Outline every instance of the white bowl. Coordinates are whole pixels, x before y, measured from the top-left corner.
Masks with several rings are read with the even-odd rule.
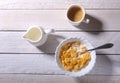
[[[92,67],[93,68],[96,61],[96,53],[97,52],[93,51],[90,53],[91,57],[91,59],[89,63],[86,67],[82,69],[77,72],[73,72],[64,70],[61,64],[59,57],[60,49],[62,46],[69,42],[75,41],[79,41],[83,43],[87,46],[88,49],[92,49],[93,47],[86,39],[82,38],[70,38],[63,40],[58,46],[56,49],[55,54],[55,59],[58,66],[62,71],[64,71],[65,75],[71,76],[74,77],[79,77],[84,75],[90,72],[91,69],[92,71]]]

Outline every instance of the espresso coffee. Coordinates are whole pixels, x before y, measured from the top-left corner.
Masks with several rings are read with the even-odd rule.
[[[82,8],[75,6],[74,6],[70,8],[67,13],[68,18],[72,21],[77,22],[81,20],[82,20],[83,16],[84,16],[84,12],[83,12]]]

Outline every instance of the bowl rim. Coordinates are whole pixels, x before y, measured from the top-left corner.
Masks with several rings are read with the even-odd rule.
[[[65,75],[71,76],[74,77],[80,77],[85,75],[90,72],[93,68],[95,64],[96,60],[96,51],[91,51],[90,56],[91,54],[91,60],[88,65],[84,68],[77,72],[71,72],[63,69],[63,66],[62,68],[61,63],[59,59],[60,48],[65,44],[68,42],[72,41],[76,41],[77,40],[85,44],[89,50],[90,49],[93,48],[92,44],[86,39],[82,37],[70,37],[72,38],[67,38],[61,42],[60,43],[57,47],[55,53],[55,61],[60,69],[62,70],[60,71],[63,71]]]

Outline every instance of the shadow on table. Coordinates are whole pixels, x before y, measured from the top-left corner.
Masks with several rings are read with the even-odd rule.
[[[98,78],[101,76],[102,77],[103,74],[103,76],[108,75],[112,75],[113,71],[112,73],[113,69],[113,65],[111,61],[107,55],[97,55],[96,63],[95,66],[91,72],[90,71],[91,74],[81,77],[79,77],[75,78],[75,79],[77,83],[82,83],[80,82],[85,83],[97,83],[95,82],[100,83],[108,83],[111,78],[109,77],[108,77],[104,79],[105,78]],[[99,54],[105,54],[103,53],[96,53]]]
[[[90,15],[86,14],[85,17],[85,18],[91,20],[89,21],[91,22],[87,23],[82,22],[80,25],[76,26],[74,26],[84,31],[89,31],[89,33],[94,34],[96,34],[94,35],[101,33],[98,31],[102,31],[103,25],[102,21],[101,21],[98,19]],[[94,31],[96,32],[91,32]]]
[[[107,55],[114,64],[114,65],[119,67],[120,65],[120,55],[118,54],[112,54],[111,56]]]
[[[49,53],[49,55],[53,55],[55,51],[57,46],[59,45],[60,41],[58,40],[62,39],[66,39],[63,37],[58,35],[54,35],[50,34],[49,36],[48,34],[48,38],[46,42],[44,42],[46,43],[41,46],[38,46],[37,48],[45,53]]]

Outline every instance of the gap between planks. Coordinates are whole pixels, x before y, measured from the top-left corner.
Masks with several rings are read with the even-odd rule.
[[[38,75],[45,76],[52,76],[50,75],[55,76],[67,76],[64,74],[46,74],[40,73],[42,74],[38,73],[0,73],[0,77],[2,75],[28,75],[35,76],[33,75],[40,76]],[[109,75],[97,74],[87,74],[84,76],[114,76],[119,77],[120,75]],[[67,77],[69,77],[68,75]]]
[[[104,30],[98,31],[94,30],[88,31],[90,30],[54,30],[54,32],[120,32],[120,30]],[[28,30],[0,30],[0,32],[26,32]]]
[[[17,53],[5,52],[0,52],[0,56],[2,54],[45,54],[50,55],[48,54],[52,55],[50,54],[54,55],[56,53]],[[107,54],[103,53],[105,54],[98,54],[100,53],[96,54],[97,55],[102,55],[100,56],[105,55],[107,55],[112,56],[112,55],[116,56],[120,56],[120,54],[114,54],[110,53],[112,54],[105,53]]]
[[[20,9],[14,8],[16,9],[0,9],[1,10],[27,10],[25,11],[30,10],[67,10],[67,8],[55,8],[43,9],[40,8],[36,9],[31,9],[33,8],[29,9],[25,9],[27,8],[22,9],[18,8]],[[86,10],[120,10],[120,8],[83,8]]]

